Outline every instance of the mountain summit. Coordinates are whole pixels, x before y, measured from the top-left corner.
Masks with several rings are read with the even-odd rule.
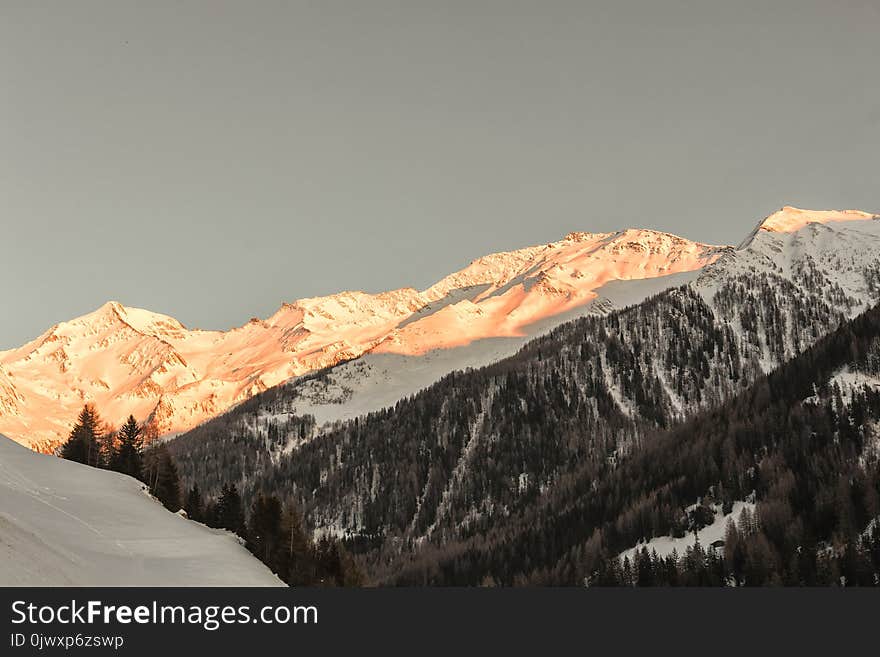
[[[786,206],[767,217],[760,225],[761,229],[770,232],[782,232],[789,233],[797,231],[811,223],[823,224],[837,222],[869,220],[874,220],[880,218],[880,216],[857,210],[850,210],[840,211],[832,210],[818,211],[801,209],[790,206]]]
[[[746,248],[759,232],[778,233],[794,233],[811,224],[825,224],[843,222],[880,220],[880,215],[870,213],[858,210],[810,210],[802,209],[791,206],[784,206],[761,221],[747,238],[742,242],[738,248]]]

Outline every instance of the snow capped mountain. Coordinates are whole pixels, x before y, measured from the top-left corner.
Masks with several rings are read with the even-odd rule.
[[[763,220],[738,247],[708,247],[651,231],[624,231],[607,235],[573,234],[561,242],[516,253],[522,260],[485,258],[449,278],[452,296],[465,288],[471,296],[460,298],[435,331],[431,325],[443,315],[436,307],[425,322],[398,327],[386,340],[356,360],[343,363],[320,375],[292,380],[265,419],[271,423],[280,414],[312,414],[319,424],[350,419],[391,405],[455,370],[486,365],[512,355],[529,339],[580,315],[605,312],[635,304],[670,287],[689,284],[741,335],[750,330],[747,350],[764,372],[795,354],[829,329],[822,323],[829,314],[852,317],[880,297],[880,221],[876,215],[855,211],[809,211],[786,206]],[[789,332],[778,330],[786,321],[780,317],[751,317],[759,308],[770,307],[749,297],[754,282],[760,280],[782,313],[803,313],[797,302],[814,299],[824,307],[804,335],[790,333],[799,322],[789,322]],[[523,283],[520,287],[494,286],[486,281],[513,260],[507,279]],[[503,309],[506,301],[540,285],[543,295],[514,301],[509,315]],[[454,349],[411,349],[426,344],[465,344]],[[728,304],[731,286],[744,298]],[[516,324],[534,308],[530,323]],[[732,309],[742,307],[751,309],[741,316]],[[499,306],[495,314],[478,314]],[[475,339],[479,331],[492,339]],[[722,300],[714,298],[723,287]],[[441,281],[438,295],[446,292]]]
[[[785,207],[763,220],[738,248],[710,246],[652,230],[631,229],[610,233],[571,233],[560,241],[482,257],[421,292],[409,287],[377,294],[352,291],[286,303],[273,315],[225,332],[188,329],[171,317],[110,302],[90,314],[56,325],[31,343],[0,354],[0,431],[27,445],[46,451],[63,440],[84,401],[95,402],[107,420],[118,423],[130,413],[141,421],[150,421],[157,434],[173,434],[189,429],[268,388],[292,379],[292,390],[281,413],[313,414],[319,423],[354,417],[392,404],[455,370],[485,365],[515,353],[527,340],[579,315],[600,314],[635,303],[671,287],[691,283],[710,304],[722,283],[759,274],[796,290],[818,290],[842,316],[853,316],[880,293],[880,223],[876,215],[855,211],[814,211]],[[768,344],[759,359],[764,369],[779,362],[778,346]],[[799,350],[799,337],[783,336],[783,352],[789,356]],[[730,317],[737,330],[759,330],[742,317]]]
[[[479,259],[466,268],[444,279],[425,291],[426,305],[388,334],[371,352],[416,355],[435,349],[465,346],[479,339],[524,336],[532,325],[583,306],[599,297],[601,288],[611,282],[649,279],[698,270],[715,259],[723,252],[719,248],[691,242],[675,236],[654,231],[632,229],[606,234],[572,233],[560,242],[509,253],[496,254]]]
[[[131,413],[141,421],[149,420],[160,435],[183,431],[272,386],[294,377],[371,353],[386,367],[406,363],[388,398],[420,388],[451,369],[479,364],[511,353],[526,339],[580,313],[601,312],[623,300],[631,302],[676,283],[720,257],[726,250],[650,230],[628,230],[612,233],[574,233],[557,242],[483,257],[421,292],[409,287],[379,294],[347,292],[284,304],[273,316],[225,332],[190,330],[171,317],[110,302],[90,314],[56,325],[32,342],[0,354],[0,430],[24,444],[46,450],[63,441],[82,403],[95,402],[107,420],[118,423]]]
[[[864,310],[880,293],[880,216],[858,211],[809,211],[786,206],[762,221],[736,249],[727,252],[701,274],[696,284],[708,301],[717,290],[717,281],[729,280],[738,276],[759,274],[789,281],[809,295],[827,287],[824,293],[829,299],[835,295],[848,298],[850,303],[846,313],[850,317]]]
[[[754,230],[744,242],[740,244],[739,249],[747,248],[756,235],[762,232],[777,233],[795,233],[810,224],[824,224],[842,222],[860,221],[877,219],[879,216],[856,210],[847,210],[843,211],[831,210],[818,211],[801,209],[790,206],[785,206],[778,211],[770,215],[759,223]]]
[[[801,414],[787,414],[792,387],[828,400],[827,378],[838,385],[842,399],[853,399],[852,384],[872,388],[878,374],[877,309],[852,322],[846,319],[880,303],[880,223],[873,215],[848,213],[837,220],[785,222],[797,212],[787,207],[764,221],[740,249],[722,249],[718,258],[698,271],[635,281],[613,280],[596,290],[597,298],[575,311],[587,316],[563,324],[517,348],[519,336],[481,339],[462,347],[412,354],[372,351],[355,360],[275,387],[168,443],[184,481],[214,495],[228,481],[245,490],[294,494],[318,533],[367,539],[366,558],[377,580],[423,584],[440,571],[455,572],[479,562],[489,572],[508,567],[509,518],[523,534],[523,551],[508,575],[513,578],[545,536],[558,536],[583,521],[576,543],[582,550],[610,502],[639,482],[658,481],[652,460],[679,463],[675,480],[690,490],[670,508],[665,502],[666,478],[651,499],[632,493],[631,508],[615,527],[631,525],[628,540],[614,545],[613,555],[633,546],[641,539],[679,533],[681,512],[718,483],[740,487],[727,503],[748,500],[759,483],[772,489],[780,474],[754,446],[759,439],[769,445],[792,439],[785,451],[796,454],[822,444],[837,453],[833,430],[816,442],[797,427]],[[747,413],[719,429],[731,436],[691,448],[688,422],[734,398],[771,403],[775,420],[754,422],[750,430],[740,432],[739,421],[754,420]],[[672,454],[652,450],[653,441],[672,428],[682,434]],[[717,464],[735,445],[742,450],[733,471]],[[815,343],[828,355],[826,376],[816,372]],[[638,476],[626,465],[638,454],[645,464]],[[430,553],[449,555],[450,562],[438,570]],[[668,524],[650,530],[657,512],[666,513]],[[590,502],[599,487],[619,476],[619,480]],[[499,362],[461,372],[481,359]],[[559,494],[555,513],[544,503]],[[388,566],[389,554],[400,554],[399,564]],[[853,343],[853,331],[862,331],[864,341]],[[539,531],[546,521],[560,530]],[[572,563],[581,563],[583,553],[575,550]],[[660,293],[644,299],[648,285]],[[487,560],[496,550],[504,563]],[[487,557],[470,558],[472,547]],[[814,462],[828,475],[827,461]],[[583,513],[568,511],[584,501]],[[867,432],[865,445],[877,444]],[[499,526],[494,540],[483,540]],[[829,473],[832,491],[837,473]]]
[[[0,435],[0,574],[0,586],[282,586],[281,582],[228,532],[212,529],[169,512],[143,490],[143,484],[125,475],[35,453]]]

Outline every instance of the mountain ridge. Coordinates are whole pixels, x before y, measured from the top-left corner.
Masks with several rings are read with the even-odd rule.
[[[745,392],[773,402],[776,417],[785,417],[786,397],[765,382],[780,379],[766,374],[781,365],[802,373],[789,379],[811,396],[812,356],[796,359],[836,330],[832,343],[850,348],[846,328],[877,320],[877,309],[854,321],[847,319],[880,302],[880,289],[868,277],[880,264],[880,224],[872,223],[857,229],[814,225],[789,236],[765,232],[750,249],[710,266],[695,279],[623,309],[573,320],[527,342],[516,354],[484,367],[455,371],[391,404],[359,405],[357,413],[341,418],[338,410],[369,388],[391,385],[366,358],[271,389],[169,443],[186,487],[195,483],[209,497],[233,481],[247,500],[256,491],[294,497],[316,532],[344,538],[362,557],[373,582],[415,584],[478,584],[485,578],[508,584],[548,581],[542,567],[556,568],[556,558],[572,548],[571,560],[550,582],[578,584],[593,571],[583,554],[618,553],[645,538],[687,533],[687,511],[714,487],[715,504],[732,505],[749,497],[757,470],[765,470],[762,493],[772,493],[776,480],[772,466],[762,465],[763,450],[748,450],[751,434],[770,447],[779,437],[762,435],[763,421],[745,436],[733,424],[732,439],[741,440],[744,452],[730,459],[724,445],[694,447],[679,427]],[[649,498],[630,491],[635,478],[613,475],[652,443],[658,432],[671,429],[682,437],[673,451],[644,457],[639,481],[658,480]],[[836,470],[819,467],[821,486],[834,488]],[[608,504],[629,497],[617,516],[607,517]],[[735,471],[724,477],[722,493],[718,468],[719,457]],[[835,377],[861,385],[864,375],[853,377],[847,368]],[[665,476],[681,457],[688,461],[674,477]],[[398,362],[390,375],[399,380],[408,370]],[[868,361],[876,379],[879,350]],[[307,397],[323,392],[330,397],[311,404]],[[515,525],[523,541],[505,539]],[[607,522],[604,539],[590,535]],[[669,500],[670,485],[685,491]],[[826,456],[835,454],[834,440],[828,440]],[[606,491],[596,502],[596,484]],[[557,493],[559,504],[547,511]],[[802,435],[811,448],[810,432]]]
[[[600,315],[638,303],[667,289],[688,284],[713,308],[714,298],[720,291],[724,299],[719,307],[724,321],[753,346],[755,366],[767,371],[820,336],[837,317],[853,316],[880,295],[880,223],[857,221],[823,224],[817,221],[791,233],[760,231],[745,248],[723,247],[717,259],[702,268],[690,272],[637,281],[613,281],[602,287],[600,297],[564,317],[568,321],[584,315]],[[355,360],[335,366],[317,377],[294,379],[284,385],[288,389],[281,397],[285,413],[313,416],[319,425],[349,420],[391,405],[455,370],[484,366],[512,355],[540,330],[529,336],[509,337],[476,343],[457,350],[438,350],[418,356],[369,352]],[[736,310],[730,310],[747,301],[751,285],[759,285],[761,297]],[[775,309],[765,302],[775,294],[781,295]],[[788,312],[809,313],[810,324]],[[793,332],[794,327],[803,325],[804,333]],[[860,212],[862,218],[874,216]],[[803,303],[816,304],[814,309]]]
[[[171,434],[188,429],[260,391],[294,377],[358,357],[365,353],[420,354],[436,349],[461,347],[488,338],[526,335],[529,326],[586,305],[597,296],[595,291],[610,280],[651,278],[665,273],[696,270],[719,255],[721,249],[657,231],[633,229],[611,233],[576,233],[556,242],[482,256],[423,290],[403,288],[372,294],[361,291],[347,291],[285,303],[269,317],[255,319],[226,331],[190,329],[171,316],[110,301],[90,313],[57,324],[23,346],[0,352],[4,401],[0,413],[0,430],[24,443],[47,451],[63,440],[78,406],[90,400],[105,408],[109,420],[117,422],[130,413],[155,425],[157,434]]]
[[[733,253],[734,247],[703,244],[660,231],[632,228],[604,233],[574,232],[555,242],[481,256],[422,291],[406,287],[375,294],[352,290],[285,303],[266,319],[257,318],[225,332],[188,328],[173,317],[109,301],[93,312],[56,325],[23,346],[0,352],[0,431],[30,446],[48,451],[64,438],[78,409],[86,400],[98,403],[112,422],[119,422],[130,413],[152,424],[156,434],[175,434],[191,428],[259,392],[302,375],[368,356],[394,369],[399,362],[422,373],[403,385],[403,392],[428,384],[451,369],[479,365],[508,355],[527,339],[582,314],[604,313],[690,279]],[[861,219],[876,216],[855,212]]]

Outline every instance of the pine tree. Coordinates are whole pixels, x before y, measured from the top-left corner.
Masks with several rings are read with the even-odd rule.
[[[314,568],[311,542],[303,527],[302,518],[295,503],[291,502],[287,506],[282,519],[281,532],[281,542],[278,558],[278,575],[291,586],[306,586],[314,583]]]
[[[130,415],[118,435],[118,443],[112,453],[110,461],[110,468],[141,480],[143,467],[141,455],[142,444],[141,437],[141,430],[133,416]]]
[[[201,493],[197,483],[193,485],[188,494],[184,505],[184,509],[190,519],[201,522],[204,518],[204,511],[201,494]]]
[[[273,570],[277,571],[276,562],[277,550],[281,543],[282,529],[281,525],[282,515],[281,503],[277,497],[258,494],[254,499],[251,510],[248,526],[248,547],[256,556]]]
[[[317,560],[319,567],[319,582],[326,586],[354,587],[363,586],[363,576],[354,560],[339,540],[324,537],[319,543],[317,549]]]
[[[100,467],[103,463],[99,441],[101,421],[95,406],[89,403],[84,406],[66,442],[62,445],[59,455],[64,458],[96,467]]]
[[[243,537],[246,535],[246,530],[241,499],[236,484],[224,485],[220,498],[217,503],[217,508],[216,512],[217,520],[217,525],[221,528],[231,531]]]
[[[115,449],[115,443],[117,436],[117,431],[108,423],[105,422],[100,424],[100,430],[96,440],[98,447],[98,455],[99,462],[97,467],[106,468],[110,468]]]
[[[171,511],[177,511],[181,508],[180,501],[180,484],[178,470],[167,448],[163,443],[151,449],[146,460],[145,477],[152,493],[159,500]]]

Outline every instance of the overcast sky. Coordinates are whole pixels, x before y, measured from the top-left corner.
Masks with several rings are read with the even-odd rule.
[[[880,211],[880,3],[875,0],[675,1],[385,2],[374,0],[295,2],[40,2],[4,0],[0,4],[0,271],[3,294],[0,349],[16,346],[59,321],[90,311],[109,299],[173,315],[189,326],[225,329],[271,313],[284,301],[348,289],[422,288],[484,253],[557,240],[570,230],[605,231],[631,226],[661,229],[706,242],[737,243],[762,216],[783,205]]]

